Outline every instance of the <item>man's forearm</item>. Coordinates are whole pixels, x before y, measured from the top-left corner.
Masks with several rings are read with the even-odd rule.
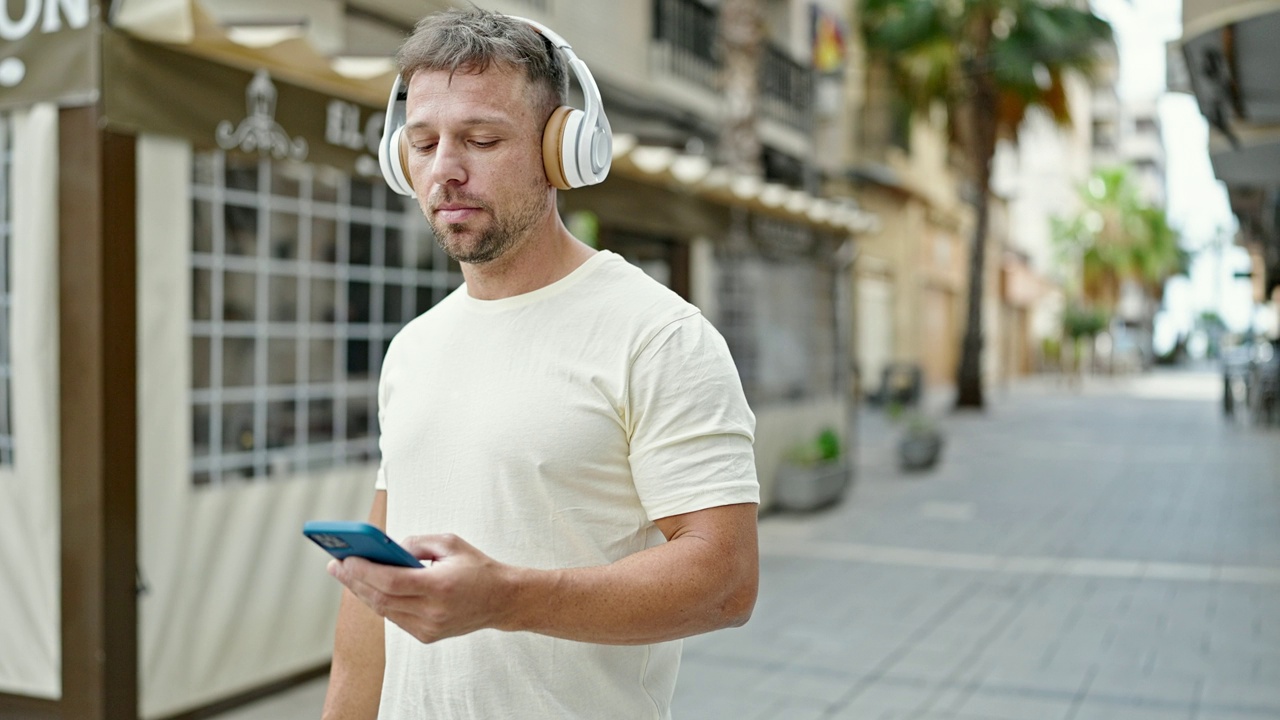
[[[333,657],[322,720],[375,720],[378,712],[385,662],[384,635],[384,620],[348,591],[344,590],[338,618]]]
[[[385,665],[385,620],[348,590],[343,589],[336,626],[333,657],[322,720],[377,720]],[[378,490],[375,495],[367,521],[381,529],[386,527],[386,493]]]
[[[735,533],[702,533],[697,527],[673,536],[670,541],[605,566],[557,570],[508,569],[511,593],[507,614],[500,622],[501,629],[530,631],[579,641],[607,644],[641,644],[671,640],[746,623],[754,604],[759,584],[754,505],[748,511],[719,508],[737,527]]]

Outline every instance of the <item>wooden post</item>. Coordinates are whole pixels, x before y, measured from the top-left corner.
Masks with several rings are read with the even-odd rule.
[[[136,579],[137,537],[136,262],[136,139],[100,129],[100,110],[92,106],[61,110],[59,121],[59,153],[60,453],[62,717],[83,720],[136,720],[139,708]]]

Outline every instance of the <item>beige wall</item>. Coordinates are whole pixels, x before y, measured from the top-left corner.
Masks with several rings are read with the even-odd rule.
[[[761,487],[761,508],[765,509],[772,505],[778,469],[784,459],[794,445],[816,438],[825,428],[832,428],[842,438],[847,437],[847,420],[842,401],[838,395],[792,404],[773,404],[753,408],[756,414],[757,422],[755,449],[757,473]]]
[[[59,454],[58,187],[58,109],[50,103],[15,113],[11,193],[10,279],[11,285],[10,334],[12,432],[15,445],[13,466],[0,468],[0,692],[53,699],[62,696],[60,610]]]
[[[862,332],[872,325],[859,308],[859,338],[862,343],[881,342],[886,335],[892,338],[893,348],[861,346],[857,349],[863,365],[877,365],[885,361],[919,363],[926,371],[928,381],[936,386],[953,384],[964,320],[970,222],[966,208],[952,205],[951,214],[934,210],[920,197],[890,189],[866,189],[858,196],[865,210],[876,214],[882,224],[879,232],[861,238],[857,281],[887,282],[891,288],[886,308],[891,312],[891,333]],[[864,373],[864,389],[872,390],[879,378]]]

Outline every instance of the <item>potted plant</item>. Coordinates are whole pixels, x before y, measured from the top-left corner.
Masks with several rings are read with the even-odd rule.
[[[908,471],[926,470],[934,466],[938,460],[943,446],[943,438],[935,423],[924,413],[917,411],[906,415],[904,432],[898,443],[899,464],[902,469]]]
[[[811,511],[836,502],[843,494],[849,483],[850,469],[843,452],[839,437],[833,429],[825,429],[815,438],[792,448],[779,467],[774,499],[779,507],[789,510]]]

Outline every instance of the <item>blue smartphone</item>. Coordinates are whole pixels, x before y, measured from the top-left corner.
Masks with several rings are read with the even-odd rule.
[[[304,524],[303,534],[336,558],[341,559],[350,556],[361,557],[381,564],[417,568],[425,567],[419,560],[373,525],[362,522],[334,521],[312,521]]]

